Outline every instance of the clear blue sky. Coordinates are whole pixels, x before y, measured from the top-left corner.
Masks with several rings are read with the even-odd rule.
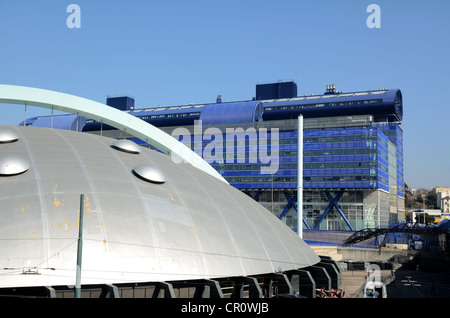
[[[37,87],[73,94],[104,103],[107,95],[127,94],[135,98],[137,107],[213,102],[219,93],[226,100],[245,100],[255,96],[255,83],[292,79],[298,82],[299,94],[319,94],[324,92],[326,85],[334,83],[340,91],[349,91],[377,89],[381,87],[402,89],[404,101],[404,143],[405,181],[411,187],[450,186],[450,157],[449,134],[450,103],[448,97],[450,90],[450,0],[421,1],[335,0],[310,1],[288,0],[109,0],[42,0],[0,0],[0,83]],[[23,106],[1,105],[0,124],[17,125],[24,117]],[[67,6],[73,2],[81,7],[81,29],[71,29],[66,26]],[[373,2],[381,7],[381,29],[371,29],[366,26],[367,6]],[[38,109],[28,110],[27,115],[49,114],[49,110]]]

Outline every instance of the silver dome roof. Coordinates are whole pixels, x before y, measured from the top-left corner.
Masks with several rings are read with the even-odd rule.
[[[143,147],[138,155],[112,148],[113,139],[89,134],[54,129],[25,127],[6,127],[13,130],[20,136],[16,142],[0,144],[0,155],[21,157],[29,162],[29,169],[18,175],[0,176],[0,276],[0,287],[75,285],[75,279],[80,195],[85,194],[83,238],[83,259],[81,284],[98,284],[132,282],[172,281],[256,275],[301,268],[316,264],[321,260],[294,232],[258,203],[235,188],[187,164],[175,164],[168,156]],[[164,182],[149,182],[135,175],[138,167],[151,168],[150,178],[163,178]]]

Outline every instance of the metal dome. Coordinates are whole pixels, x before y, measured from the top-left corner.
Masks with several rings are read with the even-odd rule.
[[[147,164],[143,164],[133,169],[133,171],[136,175],[144,180],[151,182],[158,183],[163,183],[165,182],[165,178],[161,171],[158,169],[152,166]]]
[[[0,129],[0,143],[9,143],[17,141],[19,138],[17,134],[14,130],[5,127]]]
[[[111,146],[112,147],[118,150],[120,150],[126,152],[133,153],[137,154],[140,153],[140,148],[137,144],[130,140],[122,139],[121,139],[113,142]]]
[[[18,175],[0,176],[0,249],[2,253],[0,260],[0,287],[74,285],[75,281],[80,193],[85,195],[82,284],[108,284],[128,282],[173,281],[255,275],[304,268],[320,262],[319,257],[294,232],[258,203],[235,188],[188,164],[175,164],[168,156],[143,147],[138,155],[112,149],[113,139],[90,134],[53,129],[26,127],[10,127],[20,136],[17,142],[0,145],[1,154],[18,156],[29,161],[30,169]],[[148,182],[133,175],[134,168],[148,164],[164,177],[165,183]]]
[[[1,155],[0,158],[0,176],[9,176],[13,175],[20,174],[28,170],[30,166],[30,164],[26,159],[16,156],[11,155],[7,156]]]

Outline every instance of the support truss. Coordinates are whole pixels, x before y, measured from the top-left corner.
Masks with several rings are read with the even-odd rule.
[[[292,199],[286,191],[283,191],[283,192],[285,196],[288,201],[288,203],[281,214],[279,218],[279,219],[283,219],[291,207],[294,207],[295,211],[297,211],[297,206],[296,202],[297,198],[297,194],[296,193]],[[306,221],[304,217],[302,218],[303,224],[308,228],[306,229],[311,229],[309,225]]]
[[[314,231],[318,229],[321,223],[325,218],[332,208],[334,206],[351,231],[355,231],[353,227],[338,204],[339,200],[344,192],[343,190],[339,191],[335,198],[334,199],[328,191],[324,191],[325,194],[329,201],[329,203],[326,209],[319,220],[314,229]]]

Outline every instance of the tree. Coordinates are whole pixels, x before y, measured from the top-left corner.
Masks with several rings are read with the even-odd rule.
[[[417,209],[422,207],[422,205],[420,205],[421,200],[419,201],[418,202],[417,194],[421,195],[420,194],[422,193],[421,189],[416,190],[416,196],[414,195],[408,185],[405,182],[405,211],[408,209]]]
[[[429,223],[434,223],[435,219],[432,215],[431,217],[428,213],[425,213],[425,223],[431,224]],[[414,221],[417,223],[424,223],[424,219],[423,214],[417,214]]]
[[[435,191],[431,190],[430,189],[427,193],[426,197],[425,202],[426,207],[430,209],[434,209],[437,205],[437,196]]]
[[[430,189],[421,188],[415,189],[413,194],[412,188],[411,190],[405,182],[405,210],[410,209],[424,209],[424,200],[423,196],[425,196],[425,209],[433,209],[437,207],[437,195],[433,189],[429,190]]]

